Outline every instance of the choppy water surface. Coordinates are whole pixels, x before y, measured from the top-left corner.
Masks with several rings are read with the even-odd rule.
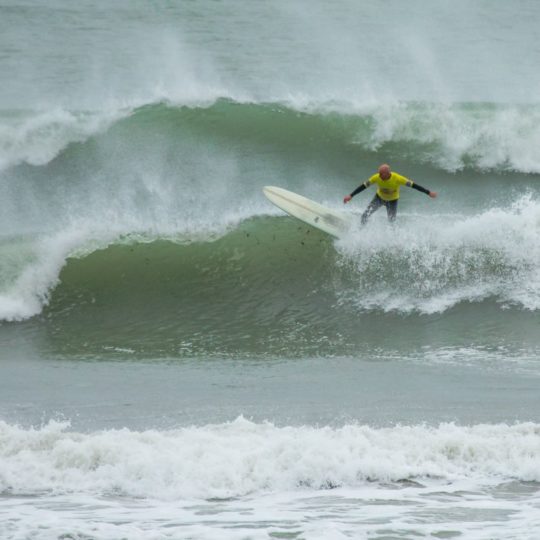
[[[536,539],[539,535],[540,430],[539,399],[540,320],[539,75],[540,49],[536,39],[540,10],[536,2],[453,2],[451,7],[425,2],[289,2],[105,3],[53,1],[0,4],[0,371],[0,537],[12,540],[80,540],[212,538],[387,539],[407,538]],[[262,196],[263,185],[279,185],[335,208],[383,162],[440,195],[436,200],[404,188],[395,226],[389,226],[382,211],[337,241],[281,213]],[[357,221],[373,194],[367,191],[345,208]]]

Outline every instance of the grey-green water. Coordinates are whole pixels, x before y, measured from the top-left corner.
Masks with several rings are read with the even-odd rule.
[[[540,9],[535,1],[426,2],[213,1],[183,2],[25,0],[0,3],[0,481],[0,537],[12,540],[88,540],[392,538],[536,539],[539,533],[540,431],[539,381],[540,337],[539,60]],[[395,226],[379,211],[363,229],[357,222],[373,194],[365,191],[346,207],[356,225],[338,241],[281,214],[262,195],[263,185],[279,185],[341,210],[343,198],[384,163],[440,195],[434,200],[404,187]]]

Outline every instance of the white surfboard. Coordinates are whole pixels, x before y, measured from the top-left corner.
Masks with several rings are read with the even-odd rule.
[[[316,228],[336,237],[341,237],[349,228],[351,224],[350,218],[344,213],[326,207],[316,202],[295,193],[279,187],[271,186],[267,186],[263,188],[263,193],[272,203],[292,216]]]

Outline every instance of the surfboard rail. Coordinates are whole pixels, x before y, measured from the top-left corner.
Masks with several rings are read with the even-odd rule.
[[[349,216],[342,212],[328,208],[323,205],[296,193],[277,186],[264,186],[263,191],[264,195],[276,206],[290,215],[318,229],[338,238],[344,235],[349,228],[351,223]]]

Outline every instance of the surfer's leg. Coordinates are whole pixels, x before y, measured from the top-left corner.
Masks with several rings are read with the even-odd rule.
[[[361,217],[361,223],[364,225],[372,214],[381,207],[383,203],[382,199],[376,194],[364,212]]]
[[[394,222],[396,218],[397,212],[398,199],[395,200],[386,202],[386,206],[388,219],[390,222]]]

